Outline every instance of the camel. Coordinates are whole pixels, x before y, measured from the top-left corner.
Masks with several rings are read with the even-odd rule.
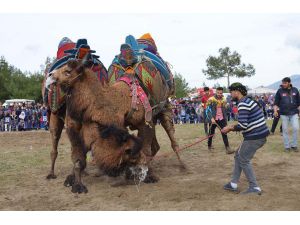
[[[71,144],[73,166],[73,172],[66,179],[65,186],[72,186],[72,192],[80,193],[87,192],[87,188],[82,184],[81,175],[86,166],[86,154],[89,150],[93,150],[93,156],[96,164],[110,175],[116,176],[127,170],[136,166],[145,166],[146,161],[146,157],[142,150],[142,145],[141,140],[133,135],[129,134],[125,124],[125,118],[131,109],[131,99],[128,86],[124,83],[120,83],[120,86],[109,87],[108,85],[100,85],[93,73],[84,63],[78,60],[70,60],[66,65],[52,72],[52,76],[47,79],[53,79],[67,91],[66,99],[67,117],[67,131]],[[145,112],[141,109],[129,122],[137,126],[143,121]],[[149,169],[147,176],[144,181],[147,182],[155,182],[156,179]]]
[[[58,145],[61,135],[63,129],[68,118],[66,118],[66,113],[65,96],[61,93],[66,91],[58,84],[52,84],[49,88],[50,90],[48,94],[50,95],[54,95],[54,91],[58,97],[55,96],[54,104],[55,108],[51,106],[51,100],[49,100],[48,109],[48,118],[50,134],[51,136],[52,148],[50,153],[51,163],[50,171],[46,177],[48,179],[54,179],[57,177],[54,170],[55,168],[55,164],[58,154]],[[62,38],[57,54],[57,58],[55,63],[61,61],[70,55],[69,53],[65,53],[64,51],[67,51],[79,49],[78,52],[82,49],[89,49],[86,39],[79,39],[76,44],[67,38]],[[91,62],[90,67],[93,67],[94,72],[100,73],[99,78],[100,82],[102,85],[107,82],[107,71],[103,64],[99,60],[95,60],[96,64]],[[45,100],[45,84],[47,77],[49,69],[49,65],[45,72],[46,73],[45,78],[42,84],[42,91],[43,99]],[[69,126],[75,126],[79,129],[81,125],[80,124],[70,123]],[[46,103],[48,100],[46,98]],[[94,76],[96,77],[96,73]],[[58,100],[55,99],[58,98]]]
[[[152,116],[148,109],[144,107],[145,103],[133,93],[141,91],[138,81],[130,69],[122,78],[127,78],[127,82],[121,80],[115,83],[111,86],[98,84],[97,79],[83,61],[75,60],[69,60],[66,65],[54,71],[51,76],[52,82],[56,82],[67,90],[66,106],[67,108],[68,124],[83,124],[82,129],[76,128],[76,125],[71,126],[67,125],[67,131],[72,147],[72,160],[74,165],[72,174],[68,176],[65,182],[65,186],[72,186],[72,192],[82,193],[87,191],[81,180],[81,174],[86,166],[86,152],[92,150],[95,157],[95,162],[99,167],[117,176],[129,168],[147,166],[159,149],[159,145],[156,139],[155,132],[155,120],[160,119],[162,125],[167,132],[170,138],[172,147],[184,169],[184,165],[178,154],[179,147],[174,137],[174,128],[172,122],[172,110],[167,99],[169,95],[169,89],[159,72],[150,61],[143,61],[144,65],[153,73],[154,80],[153,91],[156,95],[155,97],[159,103],[157,112]],[[143,181],[147,183],[152,182],[157,182],[158,178],[153,173],[152,169],[148,167],[148,172]],[[138,130],[138,137],[129,134],[126,128],[128,126],[133,130]],[[135,99],[134,110],[132,106],[133,99]],[[133,176],[129,172],[128,177]],[[102,155],[108,155],[111,157],[106,157]]]

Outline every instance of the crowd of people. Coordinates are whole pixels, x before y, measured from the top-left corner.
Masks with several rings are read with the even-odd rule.
[[[174,124],[193,124],[204,123],[205,119],[205,113],[204,115],[205,107],[205,106],[201,101],[197,100],[187,100],[177,99],[172,101],[173,109],[173,120]],[[238,119],[237,118],[237,106],[235,102],[228,102],[226,108],[227,106],[227,120],[229,121]]]
[[[201,96],[200,100],[190,100],[176,99],[172,101],[173,109],[173,121],[175,124],[200,123],[204,123],[205,117],[204,119],[205,103],[201,100],[205,99],[205,96]],[[274,119],[274,102],[275,98],[273,94],[263,94],[252,96],[252,98],[256,100],[259,104],[264,113],[265,119],[270,120]],[[226,101],[226,113],[227,121],[236,121],[238,112],[237,107],[237,102],[231,101],[231,97],[229,95]],[[213,97],[210,94],[209,97]]]
[[[3,107],[0,101],[0,132],[11,131],[23,131],[43,129],[48,130],[47,109],[44,105],[37,103],[38,104],[28,103],[13,103],[8,106]]]
[[[3,107],[0,101],[0,131],[16,131],[44,129],[48,129],[47,112],[47,108],[43,105],[39,103],[35,104],[29,103],[15,103],[10,105],[6,107]],[[205,123],[205,113],[206,105],[205,103],[208,99],[208,97],[212,97],[212,95],[208,94],[196,99],[190,100],[178,99],[172,100],[173,110],[173,120],[174,124],[194,124]],[[266,119],[274,119],[274,112],[273,108],[274,102],[274,97],[275,96],[271,95],[264,94],[260,96],[255,96],[255,100],[259,102],[263,110]],[[227,121],[236,121],[238,113],[237,106],[237,102],[231,100],[230,94],[226,100],[226,117]]]

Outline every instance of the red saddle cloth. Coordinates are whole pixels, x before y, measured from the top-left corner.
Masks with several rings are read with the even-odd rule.
[[[140,85],[139,81],[136,79],[134,79],[134,76],[126,75],[120,78],[119,77],[119,81],[123,81],[124,82],[130,87],[132,98],[132,105],[131,105],[133,110],[137,110],[138,98],[141,102],[145,110],[145,120],[146,122],[150,122],[152,119],[152,108],[151,106],[148,98],[147,95],[143,89]]]

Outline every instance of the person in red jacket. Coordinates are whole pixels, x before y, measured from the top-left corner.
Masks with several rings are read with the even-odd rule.
[[[204,87],[204,93],[205,93],[202,98],[201,100],[203,107],[203,113],[204,125],[204,129],[207,136],[208,136],[209,132],[208,129],[208,125],[209,127],[211,126],[211,122],[207,114],[206,107],[207,109],[207,102],[210,97],[211,97],[209,87]]]

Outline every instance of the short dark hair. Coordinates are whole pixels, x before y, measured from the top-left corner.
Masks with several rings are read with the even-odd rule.
[[[224,90],[223,87],[217,87],[217,90],[221,91],[219,90],[223,91]]]
[[[230,93],[232,91],[237,91],[241,92],[242,95],[245,96],[247,95],[247,90],[246,86],[245,86],[238,82],[231,84],[229,88]]]
[[[291,83],[291,79],[288,77],[286,77],[282,79],[282,82],[286,82]]]
[[[204,91],[209,91],[209,87],[204,87]]]

